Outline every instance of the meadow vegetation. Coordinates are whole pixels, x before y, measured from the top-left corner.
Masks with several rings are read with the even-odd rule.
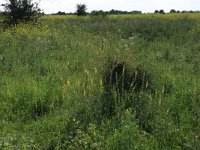
[[[200,14],[142,14],[137,15],[109,15],[101,18],[87,16],[83,17],[71,16],[42,16],[37,23],[19,24],[3,30],[0,25],[0,134],[0,149],[70,149],[74,150],[83,149],[105,150],[152,149],[200,149],[200,30]],[[109,74],[116,62],[124,65],[127,73],[123,80],[131,79],[139,74],[140,78],[134,78],[132,89],[128,88],[128,90],[119,90],[110,86],[105,76]],[[146,85],[136,86],[140,83]]]

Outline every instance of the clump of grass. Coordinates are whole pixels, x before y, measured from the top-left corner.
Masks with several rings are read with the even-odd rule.
[[[123,97],[125,93],[136,93],[146,91],[152,87],[152,75],[151,75],[144,70],[141,65],[136,67],[137,68],[132,69],[127,62],[122,62],[115,60],[113,61],[108,61],[108,64],[106,64],[106,68],[103,76],[104,94],[102,97],[103,101],[102,108],[103,114],[105,114],[108,116],[113,115],[116,108],[116,101],[118,98],[118,100],[122,98]]]
[[[150,88],[152,83],[152,75],[150,74],[146,71],[144,69],[141,65],[139,65],[135,68],[131,68],[130,65],[130,63],[125,62],[121,62],[116,60],[114,61],[109,61],[107,65],[105,66],[107,67],[103,77],[103,83],[106,90],[113,90],[118,91],[121,95],[123,91],[132,92],[144,91]]]
[[[31,105],[29,111],[30,109],[29,114],[31,118],[31,119],[35,119],[35,120],[49,113],[54,111],[55,110],[53,109],[60,108],[62,104],[62,100],[58,100],[60,99],[56,100],[50,101],[45,100],[41,101],[43,100],[39,100],[35,102],[35,103]]]

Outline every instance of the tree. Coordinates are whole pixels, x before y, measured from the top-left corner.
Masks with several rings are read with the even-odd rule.
[[[170,12],[171,13],[176,13],[176,10],[175,9],[171,9]]]
[[[158,12],[161,14],[165,14],[164,10],[163,9]]]
[[[157,11],[156,9],[154,13],[159,13],[158,9]]]
[[[76,15],[77,14],[79,16],[83,16],[87,15],[86,9],[87,11],[87,6],[84,4],[77,4],[76,8],[77,7]]]
[[[161,10],[155,10],[154,14],[155,13],[165,14],[165,13],[163,9]]]
[[[96,11],[95,10],[91,12],[90,15],[92,16],[105,17],[107,16],[107,13],[102,10]]]
[[[64,12],[59,11],[55,14],[58,15],[66,15],[66,13]]]
[[[5,11],[7,15],[7,19],[5,21],[6,26],[8,26],[20,23],[21,22],[26,22],[36,20],[39,16],[41,10],[38,7],[38,3],[33,3],[32,0],[7,0],[7,3],[2,5],[3,6],[4,6]]]
[[[135,11],[131,11],[131,14],[142,14],[142,11],[141,11],[133,10]]]

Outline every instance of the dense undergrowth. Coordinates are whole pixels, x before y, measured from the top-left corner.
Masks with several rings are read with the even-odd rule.
[[[44,16],[37,23],[29,24],[20,24],[5,30],[1,28],[0,39],[0,144],[0,149],[109,149],[196,149],[200,149],[200,41],[200,14],[181,14],[149,15],[133,15],[109,16],[105,18]],[[135,79],[129,86],[129,90],[120,91],[105,82],[105,75],[112,73],[112,64],[109,70],[110,62],[126,65],[128,79]],[[123,80],[128,82],[125,75]],[[142,86],[151,88],[141,88]]]

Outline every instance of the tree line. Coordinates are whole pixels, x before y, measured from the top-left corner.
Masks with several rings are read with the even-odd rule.
[[[44,14],[38,6],[38,3],[34,2],[32,1],[34,0],[7,0],[7,3],[0,5],[3,6],[5,11],[4,12],[0,12],[0,15],[4,15],[6,19],[5,20],[4,22],[5,26],[8,26],[20,23],[21,22],[25,22],[34,21],[42,15],[44,15]],[[142,14],[142,11],[138,11],[136,10],[132,11],[128,11],[116,10],[113,9],[109,11],[105,11],[101,10],[97,11],[95,10],[89,13],[87,12],[87,8],[86,4],[77,4],[75,13],[67,13],[59,11],[51,15],[70,15],[85,16],[89,14],[95,16],[105,16],[110,14],[114,15],[123,14]],[[181,11],[173,9],[171,9],[169,13],[199,13],[199,11]],[[154,14],[155,13],[165,14],[164,10],[162,9],[160,10],[155,10]]]
[[[56,12],[58,13],[53,13],[50,15],[76,15],[80,16],[91,15],[102,14],[107,15],[111,14],[112,15],[129,14],[143,14],[143,12],[138,10],[128,11],[117,10],[113,9],[109,11],[98,10],[94,10],[89,13],[90,12],[86,12],[86,8],[84,11],[79,11],[79,12],[77,11],[73,13],[71,12],[72,13],[68,13],[60,11]],[[200,11],[194,11],[190,10],[190,11],[185,10],[181,11],[173,9],[172,8],[169,12],[165,12],[162,8],[161,10],[155,10],[154,13],[157,14],[175,13],[200,13]],[[79,10],[78,8],[77,10]]]
[[[77,12],[77,11],[73,13],[68,13],[60,11],[58,11],[57,13],[53,13],[50,15],[76,15],[81,14],[88,15],[93,14],[91,15],[98,13],[110,14],[114,15],[117,14],[115,15],[120,14],[142,14],[142,11],[135,10],[131,11],[126,11],[111,9],[113,10],[108,11],[98,10],[94,10],[90,12],[91,13],[84,11],[86,12],[81,13]]]
[[[171,9],[169,13],[200,13],[200,11],[194,11],[190,10],[190,11],[185,10],[181,11],[173,9]],[[165,13],[163,9],[159,10],[155,10],[154,14],[155,13],[165,14]]]

